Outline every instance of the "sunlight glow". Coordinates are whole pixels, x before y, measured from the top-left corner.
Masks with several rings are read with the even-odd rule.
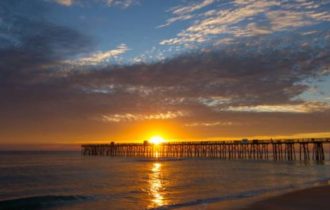
[[[164,138],[160,136],[154,136],[150,138],[149,141],[150,143],[155,144],[157,145],[162,143],[165,142]]]
[[[161,163],[153,163],[151,170],[151,172],[149,175],[149,183],[150,185],[149,192],[151,196],[149,208],[156,208],[167,204],[165,198],[164,199],[165,191],[165,187],[163,184],[162,176]]]

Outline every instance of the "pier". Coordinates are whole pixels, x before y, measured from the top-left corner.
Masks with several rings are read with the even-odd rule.
[[[173,158],[208,158],[231,159],[243,159],[266,160],[302,160],[306,161],[310,160],[321,161],[325,161],[325,148],[330,142],[330,138],[310,138],[308,139],[293,139],[259,140],[256,139],[252,140],[242,139],[244,140],[222,141],[193,141],[171,142],[167,142],[160,144],[152,144],[147,141],[140,143],[118,143],[112,142],[108,144],[85,144],[81,145],[81,154],[85,156],[109,156],[113,157],[118,156],[128,157]]]

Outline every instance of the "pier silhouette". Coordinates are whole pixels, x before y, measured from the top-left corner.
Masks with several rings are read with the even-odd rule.
[[[118,143],[112,142],[108,144],[85,144],[81,145],[81,154],[85,156],[113,156],[136,157],[165,158],[169,157],[186,158],[209,158],[232,159],[277,160],[310,160],[321,161],[325,160],[325,144],[330,144],[330,138],[310,138],[306,139],[293,139],[259,140],[256,139],[252,140],[242,139],[244,140],[222,141],[192,141],[170,142],[165,142],[161,144],[152,144],[147,141],[140,143]]]

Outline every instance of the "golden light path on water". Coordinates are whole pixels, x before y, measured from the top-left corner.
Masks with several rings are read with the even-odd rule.
[[[164,197],[164,188],[162,178],[162,167],[161,163],[157,162],[154,162],[152,166],[151,172],[149,176],[149,192],[151,196],[150,205],[147,207],[152,208],[153,208],[161,206],[166,205],[166,201]]]

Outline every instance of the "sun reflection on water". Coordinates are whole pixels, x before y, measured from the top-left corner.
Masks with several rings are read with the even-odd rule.
[[[149,208],[153,208],[161,206],[166,205],[166,203],[164,197],[164,188],[161,175],[162,175],[161,167],[162,167],[161,163],[156,163],[158,162],[154,163],[153,163],[150,175],[149,176],[149,190],[151,197],[151,201],[149,207]]]

